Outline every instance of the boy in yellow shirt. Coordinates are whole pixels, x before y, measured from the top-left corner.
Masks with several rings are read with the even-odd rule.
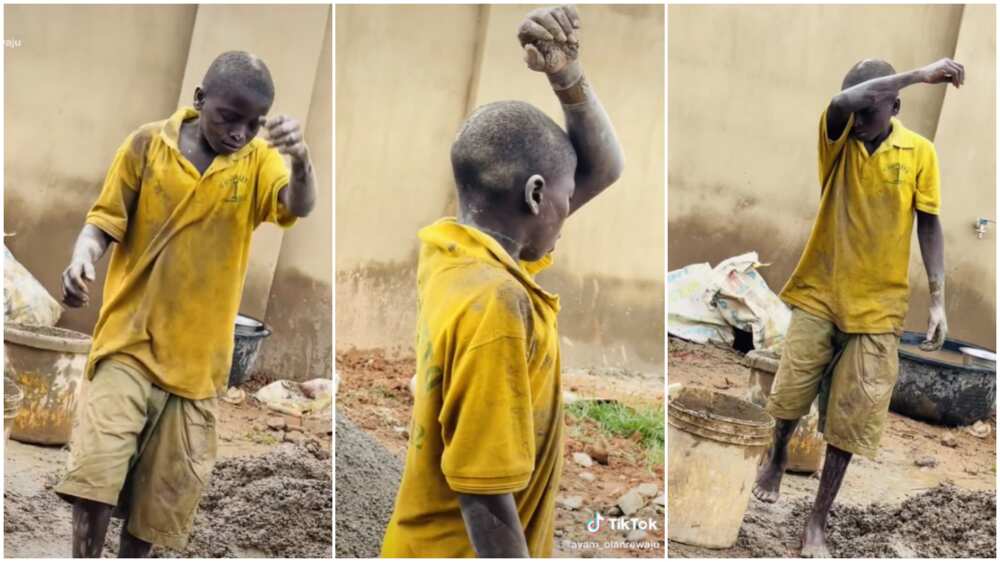
[[[216,459],[215,398],[225,387],[232,357],[234,322],[239,308],[253,230],[265,220],[287,228],[312,210],[316,196],[312,166],[298,121],[284,116],[265,119],[274,99],[274,85],[265,63],[251,53],[231,51],[216,57],[194,93],[193,107],[180,109],[169,119],[140,127],[121,145],[75,245],[71,261],[63,275],[63,302],[75,308],[89,303],[89,283],[95,279],[95,264],[115,242],[86,373],[89,381],[72,436],[68,473],[55,492],[73,504],[73,557],[100,557],[111,514],[124,518],[119,557],[146,557],[153,543],[177,549],[185,546],[202,491]],[[271,143],[254,138],[263,125]],[[291,178],[280,154],[291,156]]]
[[[898,74],[886,61],[867,59],[856,64],[843,79],[842,91],[833,97],[819,123],[819,177],[822,188],[819,213],[800,261],[780,296],[794,310],[767,409],[776,419],[775,442],[765,465],[760,469],[753,493],[760,501],[776,502],[787,461],[787,444],[799,421],[819,393],[823,435],[828,444],[819,490],[802,539],[802,557],[830,557],[826,544],[826,519],[853,453],[875,458],[898,371],[897,344],[909,303],[908,270],[912,227],[916,216],[918,238],[930,288],[929,328],[922,349],[940,349],[947,335],[944,301],[943,236],[940,221],[940,188],[937,158],[932,142],[905,128],[895,117],[900,109],[899,89],[918,83],[952,83],[957,89],[964,81],[964,67],[948,58],[915,70]]]
[[[381,551],[385,557],[546,556],[553,550],[554,506],[562,464],[562,413],[559,342],[557,330],[558,297],[539,286],[534,275],[549,264],[564,219],[615,181],[622,171],[623,156],[609,119],[586,80],[577,56],[579,16],[570,6],[533,10],[520,25],[519,37],[529,68],[545,73],[564,109],[567,133],[534,106],[519,102],[497,102],[477,109],[464,123],[450,151],[459,201],[459,217],[442,219],[420,231],[421,247],[418,270],[417,380],[415,402],[404,474]]]

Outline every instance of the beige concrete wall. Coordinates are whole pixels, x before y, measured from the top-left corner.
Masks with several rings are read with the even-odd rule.
[[[993,224],[983,239],[977,238],[972,226],[978,217],[996,220],[995,86],[996,82],[995,6],[970,6],[964,8],[954,57],[965,65],[967,76],[965,86],[958,90],[951,88],[947,90],[934,139],[940,162],[942,182],[942,223],[945,231],[946,301],[951,336],[993,348],[996,338],[995,307],[996,289],[995,262],[997,233]],[[906,327],[917,330],[926,329],[927,316],[926,277],[915,240],[911,259],[912,301]]]
[[[668,269],[696,262],[713,262],[750,250],[758,250],[762,260],[773,264],[762,272],[773,289],[779,290],[796,264],[811,228],[819,198],[815,151],[819,117],[850,66],[864,57],[887,58],[899,70],[910,69],[953,54],[966,42],[969,61],[978,70],[961,90],[947,92],[957,103],[944,105],[946,86],[917,85],[903,90],[900,118],[909,127],[935,141],[941,157],[947,258],[949,262],[949,314],[954,335],[993,347],[995,306],[992,250],[980,243],[967,260],[954,257],[969,250],[970,210],[987,206],[992,214],[994,181],[992,18],[963,18],[963,6],[671,6],[668,15],[669,34],[668,215]],[[920,327],[926,318],[922,264],[916,254],[911,272],[914,294],[908,326]],[[973,262],[981,264],[983,280],[966,277]],[[986,123],[973,135],[965,135],[971,122]],[[961,126],[962,134],[947,131]]]
[[[276,374],[294,374],[294,378],[301,380],[317,377],[329,377],[332,372],[332,310],[333,258],[331,253],[333,180],[331,155],[332,143],[332,11],[328,9],[321,53],[317,66],[308,117],[304,125],[317,180],[318,197],[314,211],[284,235],[267,304],[266,322],[275,331],[258,357],[260,370]]]
[[[535,104],[561,123],[563,114],[544,77],[525,68],[515,33],[521,17],[534,6],[341,6],[337,8],[337,346],[408,348],[412,341],[415,299],[416,230],[437,218],[455,212],[448,148],[458,127],[470,108],[499,99],[521,99]],[[569,365],[616,365],[653,369],[662,366],[663,334],[663,9],[655,6],[587,6],[579,6],[583,23],[581,56],[589,77],[612,119],[626,151],[626,170],[622,180],[568,222],[556,255],[557,267],[543,275],[542,284],[559,292],[564,300],[561,321],[564,357]]]
[[[19,40],[22,46],[5,50],[5,116],[4,229],[18,234],[5,240],[12,252],[57,298],[61,297],[60,276],[68,261],[86,212],[98,194],[108,165],[125,137],[140,124],[165,118],[174,111],[188,52],[197,6],[5,6],[5,37]],[[61,325],[89,332],[94,325],[101,301],[99,288],[89,308],[65,311]],[[103,285],[104,267],[99,270],[98,287]]]
[[[264,224],[255,236],[242,311],[275,323],[275,337],[265,345],[260,365],[290,379],[330,374],[330,286],[332,279],[330,236],[331,38],[331,6],[185,6],[5,6],[5,38],[20,40],[21,47],[6,50],[5,84],[5,230],[19,235],[7,239],[8,246],[54,295],[60,295],[59,275],[67,263],[86,211],[95,199],[117,146],[139,124],[168,117],[179,105],[190,105],[195,87],[213,57],[225,50],[242,49],[257,53],[268,63],[276,84],[276,99],[272,113],[288,113],[304,122],[322,194],[316,213],[291,230],[286,245],[278,228]],[[99,298],[87,309],[66,311],[60,325],[90,332],[100,306]],[[317,302],[305,323],[296,323],[280,313],[302,312],[301,304],[294,302],[292,286],[310,287]],[[102,286],[105,272],[101,266],[96,286]],[[308,350],[295,346],[310,341]]]

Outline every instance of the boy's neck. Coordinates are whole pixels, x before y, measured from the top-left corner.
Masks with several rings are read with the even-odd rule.
[[[485,233],[490,236],[500,244],[515,261],[519,261],[521,252],[524,245],[514,236],[503,231],[506,230],[489,218],[480,213],[466,209],[459,209],[458,222],[463,225],[470,226]]]

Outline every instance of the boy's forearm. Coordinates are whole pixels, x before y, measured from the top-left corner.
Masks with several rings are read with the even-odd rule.
[[[918,69],[866,81],[838,93],[831,102],[831,106],[845,113],[854,113],[888,100],[893,99],[898,95],[898,91],[911,85],[924,82],[922,70]]]
[[[75,242],[72,255],[72,260],[90,263],[94,264],[101,259],[106,252],[112,241],[111,237],[101,229],[91,224],[85,224]]]
[[[623,152],[611,122],[595,91],[587,81],[580,60],[573,60],[559,71],[546,75],[563,107],[568,134],[577,154],[576,187],[571,203],[573,212],[620,178],[624,165]]]
[[[918,211],[917,235],[922,257],[927,275],[930,294],[931,306],[944,306],[944,288],[945,278],[944,271],[943,230],[938,216]]]
[[[459,503],[470,541],[478,557],[529,557],[527,544],[512,493],[497,495],[485,495],[459,494]]]
[[[289,184],[283,191],[281,195],[283,204],[294,216],[305,217],[312,211],[315,205],[316,195],[315,179],[311,160],[307,152],[302,158],[292,158],[292,171]]]

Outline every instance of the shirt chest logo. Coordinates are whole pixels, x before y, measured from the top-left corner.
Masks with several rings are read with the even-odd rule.
[[[231,203],[238,203],[246,198],[246,186],[248,182],[248,178],[244,175],[236,174],[222,181],[222,188],[225,194],[224,202]]]
[[[884,179],[888,184],[897,185],[903,183],[910,173],[910,169],[903,164],[898,162],[895,162],[887,165],[883,170],[884,172]]]

